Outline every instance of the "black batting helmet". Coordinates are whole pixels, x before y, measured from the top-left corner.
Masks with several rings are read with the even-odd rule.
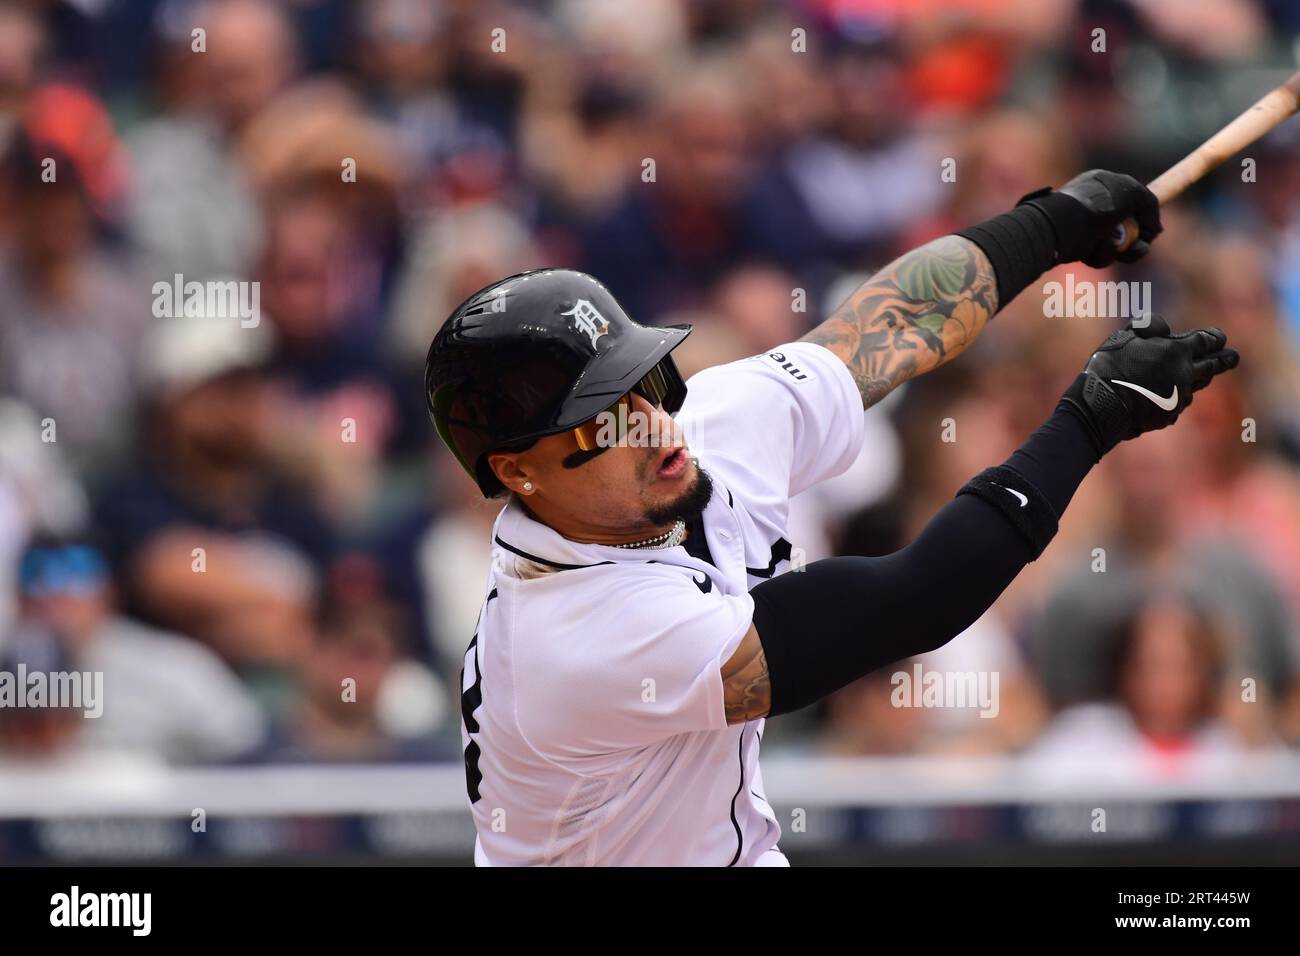
[[[522,448],[541,437],[574,428],[609,408],[656,368],[667,385],[663,406],[671,413],[680,409],[687,389],[669,353],[687,337],[692,326],[645,327],[629,317],[602,283],[587,274],[553,268],[522,273],[498,281],[474,293],[453,312],[433,339],[425,364],[425,393],[430,416],[444,442],[487,498],[503,490],[487,463],[488,452]]]

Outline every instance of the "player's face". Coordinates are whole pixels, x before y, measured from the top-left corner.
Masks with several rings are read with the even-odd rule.
[[[626,428],[610,429],[618,443],[584,451],[572,431],[543,438],[527,451],[507,456],[497,471],[512,489],[520,493],[523,480],[532,481],[533,491],[521,495],[530,509],[558,531],[580,538],[612,532],[645,532],[647,536],[680,517],[688,520],[701,512],[708,500],[712,484],[690,453],[681,430],[668,412],[635,393],[630,393]]]

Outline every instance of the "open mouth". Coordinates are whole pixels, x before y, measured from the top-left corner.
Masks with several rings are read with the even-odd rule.
[[[670,451],[660,462],[657,473],[660,478],[671,479],[681,476],[686,470],[689,463],[689,458],[684,448],[677,448]]]

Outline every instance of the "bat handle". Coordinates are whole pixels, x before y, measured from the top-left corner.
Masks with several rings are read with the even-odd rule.
[[[1201,176],[1201,172],[1188,172],[1189,166],[1185,160],[1149,183],[1148,187],[1155,196],[1162,207],[1183,193],[1188,186]],[[1125,253],[1140,237],[1140,227],[1134,218],[1130,217],[1115,226],[1112,239],[1117,253]],[[1198,156],[1193,152],[1192,157]]]
[[[1117,253],[1121,253],[1129,249],[1139,239],[1139,227],[1135,219],[1129,218],[1115,226],[1112,239]]]

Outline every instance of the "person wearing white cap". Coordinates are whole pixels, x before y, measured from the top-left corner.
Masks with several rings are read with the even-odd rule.
[[[132,608],[152,622],[193,634],[236,665],[292,666],[309,645],[311,610],[318,576],[333,549],[329,523],[274,465],[273,445],[285,440],[270,399],[270,386],[261,368],[272,352],[272,335],[266,324],[246,328],[234,319],[188,317],[161,320],[145,346],[141,364],[147,396],[138,471],[117,477],[99,497],[96,512]]]

